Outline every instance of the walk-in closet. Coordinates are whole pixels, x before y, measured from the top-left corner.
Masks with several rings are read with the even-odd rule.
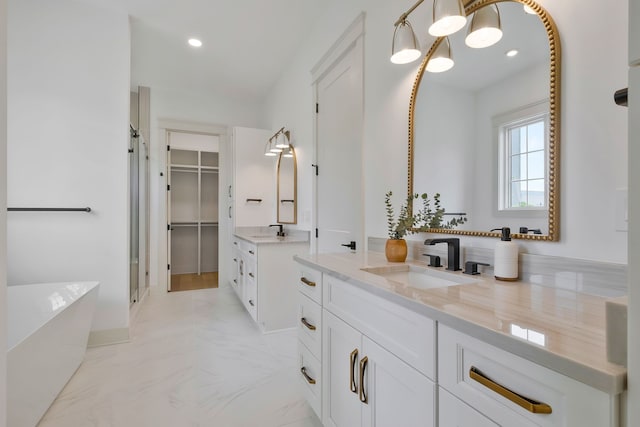
[[[167,173],[168,238],[169,262],[168,266],[169,278],[169,291],[175,291],[218,287],[218,227],[219,159],[219,136],[179,132],[168,132]]]

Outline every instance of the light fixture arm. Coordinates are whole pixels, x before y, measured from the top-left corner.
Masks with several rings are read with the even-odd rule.
[[[425,0],[418,0],[412,7],[402,14],[394,24],[394,26],[398,26],[399,25],[408,18],[408,16]]]

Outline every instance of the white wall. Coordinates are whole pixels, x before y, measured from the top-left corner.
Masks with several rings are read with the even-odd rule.
[[[6,0],[0,0],[0,172],[0,207],[0,313],[4,313],[0,317],[0,348],[5,349],[7,345],[6,315],[7,311],[6,290],[6,195],[6,126],[7,110],[6,77],[7,64],[6,41],[7,4]],[[6,422],[6,351],[0,351],[0,427],[6,427]]]
[[[90,280],[100,280],[100,295],[92,330],[97,331],[116,330],[121,334],[128,335],[129,313],[128,235],[128,142],[130,51],[128,16],[74,0],[11,0],[9,4],[8,44],[8,130],[7,159],[8,205],[16,207],[92,207],[93,213],[43,213],[13,212],[8,217],[8,280],[11,285],[39,282]]]
[[[561,129],[561,212],[560,242],[518,242],[525,252],[625,263],[627,259],[626,233],[615,232],[614,191],[627,186],[626,143],[627,119],[625,110],[615,105],[612,100],[613,91],[626,86],[627,2],[594,2],[540,0],[540,4],[548,10],[558,26],[562,44]],[[313,139],[312,87],[309,71],[361,11],[366,11],[365,58],[365,138],[364,142],[366,235],[386,237],[386,228],[383,201],[384,193],[390,188],[399,195],[406,189],[406,147],[409,98],[417,64],[398,66],[389,62],[393,23],[397,17],[412,5],[414,1],[356,0],[348,2],[333,0],[307,40],[267,98],[264,109],[271,127],[286,125],[296,137],[296,149],[299,154],[300,211],[303,218],[311,209],[312,170],[309,166]],[[493,248],[496,240],[484,238],[463,238],[463,245]],[[420,20],[429,15],[426,3],[416,10],[413,23],[416,28]],[[309,229],[310,221],[302,221],[301,226]]]

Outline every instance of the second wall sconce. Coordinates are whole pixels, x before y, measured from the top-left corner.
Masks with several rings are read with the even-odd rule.
[[[265,146],[264,155],[271,157],[277,156],[286,149],[290,148],[290,132],[283,127],[276,132],[273,136],[269,138]]]

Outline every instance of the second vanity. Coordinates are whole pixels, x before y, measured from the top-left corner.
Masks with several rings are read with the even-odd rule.
[[[498,282],[492,278],[451,273],[427,268],[423,263],[390,264],[379,252],[296,256],[299,292],[299,370],[306,398],[325,426],[439,426],[443,427],[526,426],[554,426],[617,427],[622,425],[626,371],[624,367],[607,362],[605,346],[605,298],[520,282]]]
[[[264,333],[294,327],[296,323],[296,315],[297,303],[294,282],[296,274],[295,265],[291,260],[294,255],[308,252],[308,232],[293,233],[283,237],[276,236],[274,231],[264,231],[257,227],[238,228],[232,239],[233,246],[232,255],[233,267],[231,285],[248,312]]]

